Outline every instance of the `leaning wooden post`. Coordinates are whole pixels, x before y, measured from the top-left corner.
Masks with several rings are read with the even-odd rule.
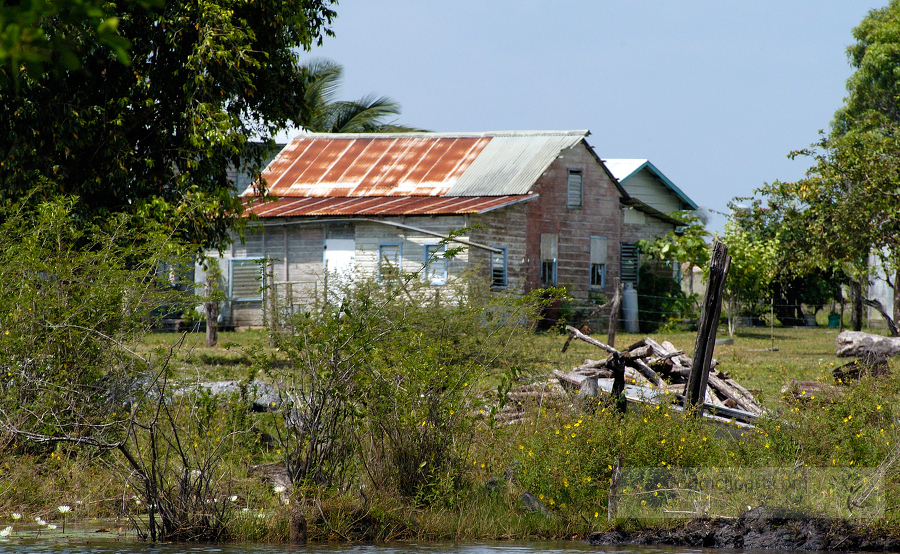
[[[622,297],[622,284],[618,277],[615,280],[615,294],[612,303],[609,322],[608,336],[608,340],[607,342],[609,346],[614,346],[617,329],[617,323],[619,314],[619,310]]]
[[[721,309],[723,289],[731,259],[727,253],[728,249],[723,243],[715,241],[713,245],[713,251],[710,263],[710,273],[707,290],[701,309],[701,313],[695,345],[692,357],[692,364],[690,376],[685,392],[684,408],[689,410],[697,406],[696,415],[701,415],[715,342]]]

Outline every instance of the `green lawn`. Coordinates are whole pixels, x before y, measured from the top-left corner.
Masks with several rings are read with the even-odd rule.
[[[839,330],[824,327],[808,328],[774,328],[774,340],[768,328],[738,328],[732,345],[718,345],[713,356],[720,362],[719,369],[727,372],[740,383],[758,395],[762,402],[771,406],[779,401],[781,388],[790,380],[830,380],[832,369],[850,360],[836,358],[835,338]],[[177,371],[185,377],[203,380],[244,379],[250,361],[245,349],[253,347],[268,350],[267,335],[263,330],[219,333],[219,346],[212,348],[205,347],[205,335],[201,333],[187,334],[175,358]],[[523,359],[533,375],[550,374],[553,369],[569,370],[580,365],[586,358],[601,359],[606,355],[593,345],[574,340],[565,353],[560,352],[567,335],[554,333],[536,334],[530,344],[509,345]],[[697,333],[685,331],[660,331],[649,336],[659,342],[667,340],[691,355]],[[180,339],[180,334],[158,333],[147,336],[142,346],[146,350],[171,347]],[[622,349],[648,335],[618,333],[615,346]],[[721,339],[730,338],[721,328],[716,336]],[[605,343],[606,333],[594,335]],[[770,350],[773,343],[777,350]]]

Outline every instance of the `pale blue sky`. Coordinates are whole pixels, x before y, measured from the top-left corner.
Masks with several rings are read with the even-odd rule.
[[[723,212],[731,197],[748,195],[766,181],[800,179],[809,165],[806,160],[789,161],[786,154],[814,142],[846,95],[845,83],[851,72],[844,50],[852,43],[851,31],[870,10],[885,5],[888,0],[684,0],[555,1],[511,0],[341,0],[333,29],[337,35],[302,57],[327,57],[345,66],[345,79],[339,97],[349,100],[371,93],[390,96],[404,106],[400,122],[440,132],[563,129],[590,129],[589,141],[602,158],[648,158],[698,204]],[[710,228],[720,230],[725,218],[715,217]]]

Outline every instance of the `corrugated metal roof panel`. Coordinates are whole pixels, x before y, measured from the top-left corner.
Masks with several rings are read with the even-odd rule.
[[[339,134],[303,134],[292,140],[263,172],[270,194],[281,197],[410,196],[460,196],[515,195],[527,193],[535,181],[563,149],[571,147],[588,135],[588,131],[527,131],[521,132],[468,133]],[[244,194],[248,196],[254,192],[249,188]]]
[[[559,154],[560,151],[570,148],[582,140],[585,135],[565,135],[510,136],[493,137],[488,144],[460,178],[447,192],[447,196],[468,196],[504,194],[525,194],[531,189],[535,182]]]
[[[276,201],[250,205],[246,211],[261,217],[355,216],[418,215],[443,215],[477,213],[483,213],[518,203],[536,199],[538,195],[516,195],[512,196],[423,197],[400,196],[388,197],[284,197]]]
[[[271,194],[281,197],[288,196],[370,196],[443,195],[455,182],[490,139],[485,137],[424,137],[419,134],[406,134],[399,136],[392,135],[385,138],[375,135],[302,135],[292,141],[263,173]]]

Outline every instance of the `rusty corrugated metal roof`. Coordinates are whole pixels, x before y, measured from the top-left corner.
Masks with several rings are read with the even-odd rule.
[[[291,141],[262,174],[271,194],[281,197],[294,196],[304,197],[403,196],[443,196],[488,143],[489,138],[441,137],[427,138],[414,134],[384,138],[371,135],[329,135],[319,136],[303,135]]]
[[[272,202],[251,204],[246,211],[261,217],[355,216],[398,215],[441,215],[483,213],[514,204],[535,199],[537,194],[526,195],[446,197],[415,197],[405,196],[383,197],[284,197]]]
[[[572,147],[588,135],[588,131],[528,131],[522,132],[468,133],[339,134],[301,134],[289,143],[261,175],[267,182],[270,194],[280,197],[502,196],[526,194],[543,172],[562,150]],[[244,195],[253,194],[249,188]]]

